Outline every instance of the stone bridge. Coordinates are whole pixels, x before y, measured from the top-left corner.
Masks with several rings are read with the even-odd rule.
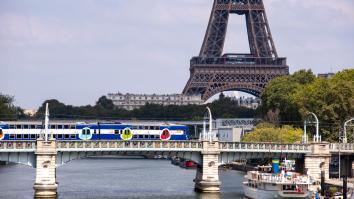
[[[195,188],[200,191],[205,192],[218,192],[220,185],[218,170],[220,165],[243,159],[259,159],[277,157],[282,157],[293,158],[303,162],[302,171],[319,180],[321,171],[325,171],[327,179],[328,178],[330,158],[332,154],[338,154],[339,151],[344,154],[354,154],[354,144],[334,144],[328,143],[290,144],[262,143],[220,142],[216,140],[184,141],[111,141],[104,140],[94,141],[59,141],[53,140],[45,141],[40,139],[36,141],[0,141],[0,161],[4,161],[18,163],[28,165],[36,168],[36,179],[34,187],[36,197],[42,197],[55,196],[57,191],[56,176],[56,167],[76,159],[92,156],[117,155],[162,155],[175,156],[195,161],[198,165],[195,181]]]

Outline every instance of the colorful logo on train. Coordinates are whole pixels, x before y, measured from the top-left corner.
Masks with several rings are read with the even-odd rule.
[[[121,139],[127,141],[132,139],[133,135],[133,134],[130,128],[126,128],[122,131],[121,138]]]
[[[3,131],[1,127],[0,129],[0,140],[1,140],[5,137]]]
[[[171,134],[169,130],[166,128],[165,130],[164,128],[160,136],[161,140],[169,140],[171,138]]]
[[[88,140],[92,139],[92,134],[90,128],[86,127],[84,128],[83,128],[81,132],[79,134],[79,138],[82,140]]]

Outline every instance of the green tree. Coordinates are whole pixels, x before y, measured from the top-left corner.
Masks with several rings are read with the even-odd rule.
[[[243,142],[265,142],[286,143],[291,143],[300,142],[302,139],[303,134],[303,130],[298,128],[294,128],[290,126],[286,125],[282,127],[276,127],[275,125],[268,123],[261,123],[257,125],[257,126],[253,131],[245,135],[242,139]]]
[[[20,118],[25,117],[25,116],[22,109],[18,107],[17,107],[13,104],[14,100],[14,98],[8,95],[5,95],[0,93],[0,120],[15,120]]]
[[[270,113],[275,113],[279,115],[278,119],[287,122],[296,121],[301,120],[301,115],[299,111],[299,107],[295,95],[298,91],[300,93],[304,86],[312,83],[315,79],[315,77],[311,70],[301,70],[297,72],[290,76],[285,76],[279,77],[269,82],[261,96],[262,102],[261,111],[268,121]]]
[[[346,119],[354,116],[354,69],[349,69],[338,73],[331,78],[316,78],[311,71],[306,71],[302,70],[295,73],[293,75],[280,77],[269,82],[261,96],[262,102],[261,112],[269,121],[273,121],[276,119],[289,124],[293,124],[300,121],[301,124],[308,112],[313,112],[318,116],[320,123],[320,132],[324,140],[331,141],[337,141],[340,129]]]
[[[338,141],[338,134],[343,124],[346,120],[354,115],[354,70],[346,70],[336,74],[333,78],[328,79],[324,78],[318,78],[312,83],[303,88],[302,92],[297,92],[295,97],[299,107],[299,111],[303,117],[307,115],[308,112],[313,112],[319,117],[322,137],[326,138],[329,141]]]

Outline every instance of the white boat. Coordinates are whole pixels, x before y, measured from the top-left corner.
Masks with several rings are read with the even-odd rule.
[[[290,172],[286,174],[278,174],[266,173],[258,171],[249,171],[245,177],[245,181],[243,183],[243,187],[244,193],[247,198],[254,199],[266,199],[289,198],[310,198],[312,195],[312,191],[308,188],[313,184],[312,180],[308,177],[303,175],[298,175],[295,173]]]

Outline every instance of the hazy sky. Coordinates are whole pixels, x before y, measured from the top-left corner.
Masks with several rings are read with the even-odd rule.
[[[15,96],[16,104],[26,108],[37,108],[44,100],[55,98],[65,103],[77,105],[94,104],[98,97],[111,92],[150,93],[180,93],[189,77],[189,59],[193,56],[198,55],[207,25],[213,0],[52,0],[48,1],[38,0],[0,0],[0,66],[1,70],[0,85],[0,92]],[[291,72],[304,68],[310,68],[316,73],[333,72],[354,66],[354,0],[264,0],[268,18],[278,54],[287,57]],[[229,27],[225,52],[249,52],[248,47],[244,17],[232,15]]]

